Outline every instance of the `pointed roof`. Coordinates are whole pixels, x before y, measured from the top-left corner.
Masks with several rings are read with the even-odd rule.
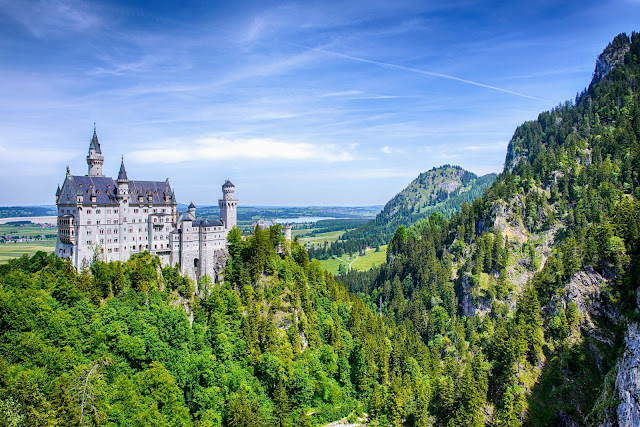
[[[223,187],[235,187],[228,178],[225,183],[224,182]]]
[[[118,176],[118,181],[128,181],[128,179],[124,163],[124,160],[122,156],[122,159],[120,169]]]
[[[94,124],[94,131],[93,136],[90,142],[90,145],[89,150],[93,149],[97,152],[95,153],[101,154],[101,150],[96,130],[95,123]]]
[[[189,209],[195,209],[196,207],[193,202],[191,202],[188,208]]]

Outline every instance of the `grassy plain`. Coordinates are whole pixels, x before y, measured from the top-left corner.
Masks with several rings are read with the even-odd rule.
[[[32,225],[18,226],[12,225],[0,224],[0,235],[8,235],[25,237],[29,237],[43,235],[57,235],[57,228],[50,228],[40,227],[36,225]]]
[[[9,259],[21,257],[26,252],[30,257],[38,251],[51,252],[55,249],[56,239],[50,239],[48,240],[36,241],[32,242],[0,244],[0,263],[6,263]]]
[[[382,264],[386,262],[387,244],[380,247],[380,252],[375,252],[375,249],[368,250],[364,256],[352,257],[352,258],[348,255],[344,255],[341,257],[334,257],[330,259],[320,261],[322,267],[334,274],[337,274],[340,264],[345,265],[346,269],[351,263],[351,268],[358,271],[365,271]]]
[[[316,246],[323,245],[325,241],[329,243],[337,241],[339,237],[345,233],[344,229],[337,231],[333,231],[329,232],[319,233],[314,236],[299,237],[299,241],[303,244],[305,244],[308,246]],[[295,237],[296,235],[308,233],[313,229],[303,229],[299,230],[292,230],[292,236]]]

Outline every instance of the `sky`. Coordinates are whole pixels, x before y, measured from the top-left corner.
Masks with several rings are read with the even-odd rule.
[[[420,173],[443,164],[457,164],[479,175],[502,170],[508,141],[518,125],[575,96],[589,84],[598,55],[617,34],[640,30],[640,1],[529,1],[525,2],[361,0],[339,2],[199,1],[0,0],[0,206],[54,204],[56,186],[63,183],[67,164],[75,176],[87,174],[86,157],[95,122],[104,158],[104,175],[116,177],[123,155],[129,179],[165,181],[169,177],[179,202],[215,206],[227,177],[236,185],[236,196],[247,206],[375,205],[385,203]]]

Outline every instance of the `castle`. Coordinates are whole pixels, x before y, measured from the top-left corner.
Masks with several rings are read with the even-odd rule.
[[[106,261],[127,261],[131,255],[145,251],[158,255],[164,265],[179,266],[180,272],[196,280],[206,274],[214,281],[222,271],[227,259],[226,242],[228,231],[236,225],[238,200],[234,196],[235,186],[228,179],[222,186],[223,197],[219,200],[220,220],[200,219],[196,217],[196,208],[192,202],[186,213],[180,215],[177,210],[177,201],[168,179],[164,181],[129,181],[123,158],[117,179],[103,176],[102,169],[104,161],[95,127],[87,158],[88,172],[86,176],[72,175],[68,167],[63,185],[56,190],[57,222],[58,232],[55,253],[58,257],[71,259],[72,264],[79,270],[85,265],[90,265],[96,257]]]

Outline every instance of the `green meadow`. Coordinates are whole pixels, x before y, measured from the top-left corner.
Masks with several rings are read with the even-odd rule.
[[[367,251],[365,256],[351,257],[347,254],[340,257],[334,257],[330,259],[320,261],[322,268],[327,270],[334,274],[338,273],[339,267],[342,263],[347,269],[349,264],[351,264],[351,268],[358,271],[365,271],[382,264],[386,262],[387,245],[382,245],[379,252],[377,252],[373,249]]]
[[[38,251],[52,252],[55,248],[56,241],[53,239],[23,243],[14,243],[0,244],[0,263],[5,263],[12,258],[17,258],[26,253],[31,256]]]

